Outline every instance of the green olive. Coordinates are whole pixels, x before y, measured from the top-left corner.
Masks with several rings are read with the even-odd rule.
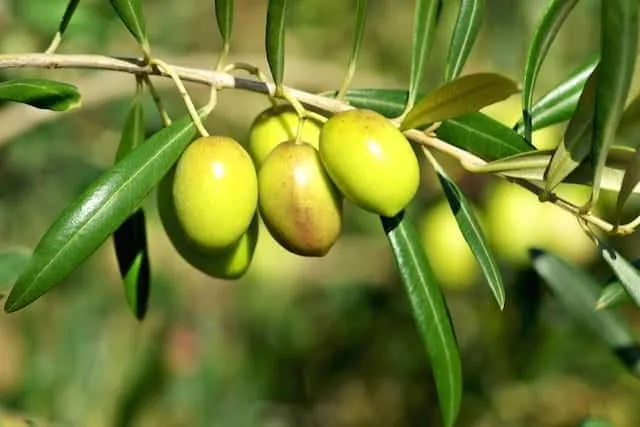
[[[299,121],[299,119],[294,109],[288,104],[282,104],[277,106],[268,108],[258,115],[252,124],[249,135],[248,149],[256,165],[260,167],[266,158],[273,150],[278,145],[283,142],[295,139]],[[300,139],[312,145],[317,149],[319,140],[320,131],[322,123],[314,119],[306,118],[303,124]]]
[[[189,145],[177,163],[172,188],[177,218],[187,237],[201,247],[213,249],[225,248],[236,242],[247,230],[257,208],[257,177],[255,168],[248,154],[238,142],[231,138],[219,136],[201,137]]]
[[[365,210],[384,216],[395,216],[409,204],[417,192],[420,180],[420,173],[418,161],[412,148],[402,133],[385,117],[373,111],[356,109],[339,113],[331,117],[325,124],[321,131],[319,147],[320,156],[331,178],[346,198]]]
[[[245,274],[251,264],[259,233],[259,215],[255,212],[248,229],[236,242],[225,248],[219,249],[211,249],[200,246],[190,239],[178,220],[173,192],[175,173],[175,167],[164,177],[159,186],[157,200],[161,222],[172,244],[181,257],[198,270],[213,277],[224,279],[236,279]]]
[[[341,230],[342,210],[342,198],[323,168],[317,150],[310,144],[290,141],[278,145],[266,159],[258,174],[259,188],[259,206],[261,215],[267,228],[276,241],[292,253],[303,256],[324,256],[331,248],[339,236]]]

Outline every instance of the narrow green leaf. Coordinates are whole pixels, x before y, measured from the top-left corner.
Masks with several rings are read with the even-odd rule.
[[[401,114],[406,104],[408,97],[408,92],[404,90],[390,89],[351,89],[346,92],[345,100],[355,107],[373,110],[389,118],[397,117]],[[335,96],[336,92],[332,92],[326,95]]]
[[[524,122],[524,136],[527,141],[531,141],[532,121],[530,112],[533,101],[533,95],[535,84],[543,62],[557,34],[564,23],[567,17],[579,0],[551,0],[548,5],[543,15],[542,20],[538,26],[528,50],[527,59],[524,72],[522,105]]]
[[[22,79],[11,80],[0,83],[0,101],[7,101],[24,103],[40,109],[46,109],[56,111],[66,111],[80,106],[81,102],[81,97],[76,87],[66,83],[41,79],[26,78]]]
[[[476,217],[472,207],[457,184],[449,177],[441,166],[432,158],[431,164],[433,165],[446,198],[455,217],[462,234],[473,253],[501,310],[504,308],[505,300],[505,292],[501,274],[497,263],[484,235],[483,231]],[[430,155],[425,149],[425,154]]]
[[[638,147],[640,144],[640,94],[637,94],[625,109],[620,120],[619,126],[616,131],[616,143],[627,145],[633,147]]]
[[[625,289],[619,281],[614,282],[609,284],[603,289],[598,298],[596,305],[596,309],[599,310],[610,308],[620,303],[629,299],[629,297]]]
[[[640,271],[611,247],[600,239],[598,245],[601,255],[613,271],[630,297],[636,305],[640,306]]]
[[[601,178],[608,152],[614,141],[616,132],[628,94],[635,65],[638,33],[638,0],[601,0],[601,60],[599,65],[593,135],[592,156],[592,162],[594,166],[594,182],[591,199],[594,203],[598,197]]]
[[[282,86],[284,75],[284,43],[285,39],[286,15],[287,0],[269,0],[268,3],[265,40],[266,56],[273,80],[278,87]]]
[[[348,66],[347,71],[342,84],[338,93],[338,98],[343,99],[354,76],[361,48],[365,25],[368,0],[356,0],[356,19],[354,33],[355,34]]]
[[[143,142],[145,138],[145,123],[143,106],[139,94],[137,94],[134,99],[125,119],[120,141],[116,154],[116,162],[122,159]]]
[[[445,81],[449,81],[457,77],[460,73],[470,53],[479,33],[484,12],[484,0],[461,0],[449,47],[445,71]]]
[[[65,9],[65,11],[61,20],[58,28],[58,32],[62,35],[66,30],[71,19],[76,10],[80,0],[69,0]]]
[[[428,354],[432,371],[434,375],[439,402],[445,427],[450,427],[454,425],[459,409],[462,392],[462,370],[458,347],[447,306],[436,278],[420,244],[414,227],[402,213],[393,218],[381,217],[383,227],[393,250],[421,337]]]
[[[195,128],[190,118],[185,117],[155,134],[103,174],[73,202],[66,208],[41,239],[27,268],[18,279],[5,304],[5,311],[12,312],[24,307],[34,301],[67,277],[72,272],[108,238],[133,212],[139,208],[144,199],[171,167],[195,135]]]
[[[563,138],[553,155],[545,172],[545,191],[551,192],[584,161],[591,151],[593,123],[595,111],[595,97],[597,82],[597,67],[584,87],[575,111],[568,125]]]
[[[433,39],[433,33],[435,32],[437,11],[438,7],[438,0],[416,0],[415,5],[413,27],[412,52],[411,68],[407,108],[413,107],[423,76],[423,70]]]
[[[0,294],[2,294],[6,287],[13,285],[13,283],[26,266],[32,256],[27,250],[12,250],[4,253],[0,253]]]
[[[129,31],[140,45],[145,53],[148,53],[149,47],[142,5],[142,0],[109,0],[112,6],[121,20]]]
[[[119,268],[123,281],[126,300],[134,316],[139,320],[143,319],[147,310],[150,291],[150,276],[149,255],[147,243],[145,216],[143,209],[138,209],[134,214],[127,218],[124,223],[117,228],[113,235],[114,239],[114,245]]]
[[[139,209],[132,214],[113,234],[114,246],[120,272],[123,281],[125,294],[129,307],[136,318],[142,320],[146,313],[150,288],[150,271],[145,216],[143,210]],[[116,156],[116,161],[119,161],[144,142],[145,132],[145,124],[143,107],[138,92],[127,115]]]
[[[502,158],[488,163],[482,166],[473,167],[472,170],[477,173],[486,173],[499,174],[505,177],[525,179],[542,184],[544,180],[544,172],[550,160],[553,150],[536,150]],[[619,192],[625,171],[634,152],[627,147],[614,146],[610,151],[603,174],[601,184],[602,189]],[[591,186],[593,176],[592,167],[589,162],[584,162],[571,174],[567,177],[566,182],[576,184]],[[640,194],[640,184],[633,189],[634,194]]]
[[[442,139],[477,156],[489,161],[533,150],[532,146],[526,143],[523,138],[510,128],[481,113],[474,113],[460,117],[444,121],[435,132]]]
[[[530,111],[532,131],[540,129],[569,120],[575,110],[577,104],[586,82],[598,63],[598,57],[573,72],[568,78],[541,97],[533,106]],[[515,126],[517,132],[524,136],[525,129],[522,118]]]
[[[218,28],[224,45],[229,44],[232,32],[234,12],[234,0],[214,0],[214,4]]]
[[[616,216],[619,220],[621,218],[623,209],[628,199],[640,182],[640,146],[635,150],[633,158],[626,169],[624,175],[616,203]]]
[[[486,106],[508,98],[519,90],[516,83],[507,78],[495,73],[478,73],[463,76],[451,81],[428,93],[408,112],[402,123],[401,128],[406,129],[417,128],[448,119],[475,112]]]
[[[579,322],[588,328],[610,347],[612,351],[635,376],[640,376],[640,358],[639,345],[624,320],[614,312],[607,310],[596,311],[595,307],[600,291],[600,287],[595,279],[577,266],[573,265],[551,253],[539,250],[532,250],[531,254],[534,268],[544,280],[567,311]]]

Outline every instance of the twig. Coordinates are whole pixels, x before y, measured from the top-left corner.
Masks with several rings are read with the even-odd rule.
[[[145,62],[144,58],[116,57],[97,55],[76,55],[32,53],[28,54],[0,55],[0,69],[17,68],[72,69],[85,69],[104,70],[151,76],[172,77],[165,70],[151,66]],[[274,96],[276,90],[275,85],[257,80],[238,77],[224,72],[170,65],[174,80],[177,76],[180,80],[211,85],[218,89],[240,89]],[[404,132],[409,139],[419,144],[430,146],[456,158],[464,165],[481,165],[485,163],[481,158],[418,130],[409,130]],[[354,108],[342,101],[287,87],[285,89],[288,95],[296,99],[310,109],[330,114]],[[606,231],[622,234],[629,234],[633,229],[616,227],[604,220],[592,215],[576,211],[577,207],[571,203],[556,196],[552,202],[561,208]],[[532,182],[523,179],[513,179],[511,180],[538,196],[544,190]]]

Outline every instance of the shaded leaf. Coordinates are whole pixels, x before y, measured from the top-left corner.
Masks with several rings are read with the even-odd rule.
[[[147,237],[144,211],[139,209],[117,228],[113,235],[116,254],[118,265],[124,286],[125,296],[130,309],[138,320],[142,320],[145,316],[147,310],[150,291],[150,275],[149,254],[147,246]]]
[[[625,170],[619,193],[618,194],[616,204],[616,217],[620,220],[624,206],[631,195],[640,182],[640,147],[635,150],[633,157]]]
[[[274,81],[279,88],[283,84],[284,70],[284,38],[285,40],[286,12],[287,0],[269,0],[268,3],[265,40],[265,45],[268,64]]]
[[[625,109],[621,117],[619,125],[616,131],[616,142],[633,147],[638,147],[640,144],[640,95],[636,95]]]
[[[145,129],[144,112],[142,103],[139,94],[137,94],[126,116],[120,141],[116,154],[116,162],[122,159],[143,142],[145,138]]]
[[[568,78],[541,97],[532,107],[530,112],[531,118],[532,131],[544,128],[570,119],[577,105],[580,96],[587,80],[597,65],[598,57],[573,72]],[[515,126],[517,132],[523,135],[525,130],[522,118]]]
[[[477,111],[484,107],[505,99],[517,92],[518,88],[515,82],[498,74],[490,73],[478,73],[463,76],[451,81],[428,93],[408,112],[402,123],[401,128],[406,129],[417,128],[447,119],[454,118]]]
[[[6,101],[17,102],[27,104],[37,108],[58,111],[66,111],[80,106],[81,102],[81,97],[76,87],[66,83],[42,79],[26,78],[6,81],[0,83],[0,101]]]
[[[444,121],[436,131],[438,137],[454,145],[489,161],[533,150],[532,146],[526,143],[523,138],[510,128],[491,118],[481,113],[474,113],[460,117]]]
[[[566,129],[562,140],[553,155],[544,175],[545,183],[545,191],[551,191],[554,189],[584,161],[591,151],[592,141],[593,120],[595,112],[595,96],[597,81],[597,67],[591,76],[588,80],[584,88],[575,111]]]
[[[608,152],[614,141],[616,132],[628,94],[635,65],[638,33],[638,0],[609,0],[601,4],[601,59],[598,69],[598,82],[596,94],[592,152],[592,161],[594,168],[594,175],[591,201],[595,202],[598,197],[601,178]]]
[[[224,45],[229,44],[232,31],[234,12],[234,0],[214,0],[214,6],[216,15],[216,19],[218,27]]]
[[[150,271],[145,216],[143,210],[139,209],[132,214],[113,234],[115,252],[121,276],[123,280],[125,294],[129,307],[136,318],[142,320],[146,314],[150,289]],[[144,142],[145,132],[145,124],[143,107],[138,92],[127,115],[116,156],[116,161],[120,160],[130,153],[135,148]]]
[[[497,263],[490,247],[487,242],[486,238],[472,207],[461,190],[453,180],[449,177],[433,157],[431,163],[434,167],[445,196],[455,217],[462,234],[474,255],[501,310],[505,307],[505,292],[501,274]],[[431,156],[429,152],[425,149],[426,156]]]
[[[65,9],[65,11],[61,20],[58,28],[58,32],[62,35],[66,30],[71,19],[78,5],[80,0],[69,0]]]
[[[541,22],[537,27],[532,41],[528,50],[523,82],[523,93],[522,104],[524,124],[524,136],[527,141],[531,141],[532,121],[530,112],[533,100],[533,95],[535,84],[543,62],[557,34],[564,23],[567,17],[579,0],[551,0],[548,5],[545,11]]]
[[[433,40],[433,33],[435,32],[438,4],[439,0],[416,0],[415,4],[413,26],[412,51],[411,68],[407,107],[411,109],[416,99],[424,73],[423,71],[425,62]]]
[[[569,314],[599,337],[634,375],[640,376],[640,348],[625,321],[614,312],[606,310],[595,311],[595,307],[600,291],[600,287],[594,278],[578,267],[549,252],[538,250],[532,250],[531,255],[534,268],[543,279]]]
[[[628,261],[610,246],[601,240],[599,240],[598,245],[601,255],[613,271],[630,297],[634,301],[636,305],[640,306],[640,272],[633,264]]]
[[[445,71],[445,81],[449,81],[457,77],[460,73],[468,57],[477,38],[484,12],[484,0],[461,0],[449,47]]]
[[[145,21],[142,8],[142,0],[109,0],[117,14],[128,30],[142,47],[146,54],[149,50]]]
[[[447,306],[436,278],[420,244],[414,227],[402,213],[393,218],[381,217],[383,227],[390,243],[404,284],[423,343],[427,351],[435,381],[440,406],[445,426],[450,427],[454,425],[459,409],[462,391],[462,370],[458,347]]]
[[[490,162],[484,165],[471,168],[474,172],[499,174],[505,177],[525,179],[542,184],[544,180],[544,172],[550,160],[553,150],[537,150],[506,157]],[[602,177],[601,185],[602,189],[619,192],[625,171],[634,151],[626,147],[618,147],[614,146],[610,151]],[[569,175],[565,181],[569,183],[592,186],[593,171],[590,162],[583,162],[574,172]],[[633,193],[640,194],[640,184],[633,189]]]
[[[63,280],[72,272],[90,255],[139,207],[145,198],[172,166],[195,135],[195,128],[190,118],[185,117],[155,134],[104,173],[72,203],[68,205],[38,243],[31,260],[26,269],[18,279],[5,304],[5,311],[12,312],[24,307],[34,301]]]
[[[620,303],[629,299],[629,297],[625,289],[619,281],[617,281],[607,285],[602,291],[596,303],[596,309],[599,310],[610,308]]]

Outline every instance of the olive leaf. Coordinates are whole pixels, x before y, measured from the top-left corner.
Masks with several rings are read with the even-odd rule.
[[[631,263],[624,258],[607,243],[599,239],[598,242],[598,248],[601,255],[613,271],[628,294],[636,305],[640,306],[640,271]]]
[[[138,209],[117,228],[113,235],[114,247],[121,276],[123,280],[125,295],[131,311],[137,319],[142,320],[146,314],[150,289],[150,271],[145,216],[143,209]],[[138,92],[134,99],[126,117],[115,161],[119,161],[144,142],[145,134],[145,123],[143,106]]]
[[[234,0],[214,0],[214,5],[217,24],[224,45],[229,46],[232,31],[234,12]]]
[[[468,57],[477,38],[481,25],[484,9],[484,0],[461,0],[449,47],[445,70],[445,81],[449,81],[457,77],[460,73]]]
[[[570,119],[575,110],[580,96],[587,80],[594,70],[600,60],[596,58],[591,60],[586,64],[573,71],[566,79],[543,95],[539,100],[534,103],[530,110],[531,128],[532,132]],[[520,134],[524,136],[525,129],[522,117],[516,124],[514,128]]]
[[[119,17],[128,30],[141,46],[145,54],[149,55],[149,44],[146,31],[146,25],[143,13],[142,4],[142,0],[109,0],[112,6]]]
[[[501,310],[505,307],[505,293],[504,286],[498,265],[477,218],[471,205],[462,191],[453,180],[449,177],[441,166],[431,154],[424,148],[425,154],[434,168],[443,191],[453,214],[458,224],[460,231],[481,268],[484,276]]]
[[[609,284],[604,288],[600,294],[596,303],[596,310],[600,310],[610,308],[620,303],[629,299],[629,297],[625,289],[622,285],[620,281],[616,281]]]
[[[58,31],[59,35],[63,35],[67,28],[76,10],[80,0],[69,0],[66,7],[62,18],[59,24]]]
[[[542,20],[538,26],[528,50],[527,59],[524,72],[522,105],[524,126],[524,136],[527,141],[531,141],[532,125],[532,120],[530,112],[533,100],[534,87],[543,62],[556,36],[569,14],[579,0],[551,0],[548,4],[543,16]]]
[[[511,178],[524,179],[541,184],[544,182],[544,174],[554,150],[534,150],[499,159],[480,166],[466,166],[475,173],[485,173],[498,174],[505,177]],[[624,175],[630,161],[635,152],[627,147],[615,146],[611,148],[603,173],[601,184],[602,189],[616,192],[620,190]],[[578,168],[567,177],[565,181],[569,183],[591,186],[593,177],[591,162],[583,162]],[[633,190],[633,194],[640,194],[640,185],[636,185]]]
[[[435,380],[439,402],[445,427],[452,427],[457,417],[462,396],[462,369],[458,347],[449,312],[440,287],[418,239],[415,228],[402,212],[394,218],[381,217],[382,224],[394,254],[421,338],[428,354]]]
[[[595,112],[595,96],[597,84],[597,67],[588,80],[584,88],[575,111],[566,129],[562,140],[556,149],[545,171],[544,177],[545,181],[545,191],[549,192],[554,189],[584,161],[591,151],[593,132],[593,123]]]
[[[481,113],[473,113],[460,117],[443,121],[436,131],[439,137],[454,145],[489,161],[530,151],[536,149],[525,142],[523,138],[510,128],[491,118]]]
[[[583,325],[591,330],[597,337],[608,345],[613,353],[626,367],[633,375],[640,377],[640,352],[638,352],[639,345],[625,321],[612,310],[594,310],[600,291],[600,287],[596,279],[578,267],[549,252],[535,249],[530,252],[534,268],[553,292],[556,297],[570,315]]]
[[[40,109],[46,109],[56,111],[66,111],[81,106],[81,98],[79,93],[75,86],[66,83],[49,80],[29,78],[11,80],[0,83],[0,101],[6,101],[24,103]]]
[[[435,31],[438,6],[439,0],[416,0],[415,4],[413,24],[412,52],[410,78],[408,91],[407,108],[409,109],[413,107],[424,74],[423,70],[433,39],[433,34]]]
[[[606,4],[603,0],[601,10],[601,58],[598,68],[598,82],[596,91],[594,124],[593,131],[592,160],[594,174],[591,201],[595,203],[598,197],[602,175],[609,150],[614,141],[617,128],[622,114],[629,90],[635,66],[638,32],[638,0],[607,0]]]
[[[444,84],[426,95],[408,112],[401,125],[402,129],[417,128],[448,119],[457,117],[477,111],[486,106],[507,98],[519,90],[516,83],[507,78],[495,73],[477,73],[463,76]]]
[[[39,242],[25,271],[21,274],[8,297],[4,307],[5,311],[11,312],[21,309],[37,299],[62,281],[72,272],[108,238],[140,205],[144,199],[171,167],[197,132],[190,117],[184,117],[151,137],[95,180],[76,200],[67,206]]]
[[[626,168],[617,198],[616,203],[616,217],[618,221],[621,219],[624,206],[631,195],[640,182],[640,147],[636,148],[636,149],[633,157]]]
[[[368,0],[356,0],[356,7],[355,34],[353,42],[348,66],[344,80],[338,93],[338,97],[341,98],[345,95],[356,69],[363,38],[366,19],[366,15]]]
[[[273,79],[277,87],[282,86],[284,75],[284,45],[286,21],[286,16],[287,0],[269,0],[268,4],[266,25],[265,44],[267,60]]]

